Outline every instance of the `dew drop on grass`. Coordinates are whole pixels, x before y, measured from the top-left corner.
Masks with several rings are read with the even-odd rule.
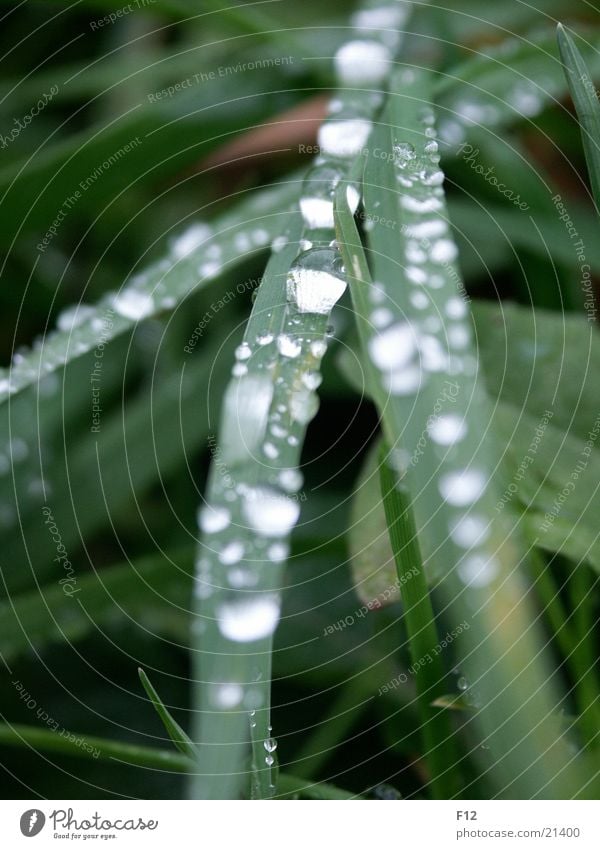
[[[357,85],[366,86],[378,84],[384,79],[389,69],[391,56],[387,47],[379,42],[365,39],[356,39],[345,44],[340,47],[334,57],[334,66],[341,86],[352,86]]]
[[[299,341],[286,334],[280,334],[277,339],[277,348],[280,354],[284,357],[292,359],[296,358],[301,353],[302,347]]]
[[[290,269],[287,280],[287,296],[299,312],[304,313],[328,314],[344,292],[346,288],[346,281],[340,266],[340,257],[338,252],[330,248],[314,248],[299,255]]]
[[[66,332],[70,332],[81,325],[95,315],[96,310],[89,305],[79,304],[67,308],[62,311],[58,317],[57,322],[57,328],[61,331]]]
[[[229,510],[224,507],[216,507],[207,505],[200,508],[198,512],[198,523],[202,532],[208,534],[217,533],[225,529],[229,524],[231,520],[231,515]]]
[[[397,371],[392,371],[386,379],[386,385],[391,395],[404,396],[412,394],[418,390],[421,384],[422,377],[420,368],[416,366],[411,366]]]
[[[221,441],[223,457],[226,462],[235,462],[246,459],[257,451],[262,442],[266,428],[269,410],[273,394],[273,382],[267,374],[245,374],[226,388],[224,406],[225,414],[222,421],[222,430]]]
[[[340,169],[329,163],[321,163],[309,170],[303,182],[302,195],[299,202],[301,212],[306,226],[310,229],[334,229],[334,193],[341,177]],[[355,212],[360,200],[360,196],[354,186],[348,186],[348,201],[353,213]]]
[[[270,459],[276,459],[279,455],[279,451],[275,445],[270,442],[266,442],[263,447],[263,451],[266,457]]]
[[[453,319],[460,319],[466,317],[468,311],[467,306],[463,299],[457,296],[449,299],[446,304],[446,314]]]
[[[337,119],[326,120],[320,127],[318,135],[318,143],[322,153],[335,158],[349,158],[358,155],[367,142],[372,127],[371,120],[359,118]]]
[[[219,558],[220,562],[225,565],[232,565],[238,563],[244,555],[244,546],[242,542],[238,541],[231,541],[220,551]]]
[[[300,509],[298,503],[292,500],[282,493],[270,487],[257,486],[249,490],[245,495],[243,503],[243,514],[250,527],[259,535],[270,537],[284,536],[290,531],[297,521]]]
[[[432,261],[438,264],[444,264],[452,262],[456,260],[458,255],[458,250],[454,242],[449,239],[441,239],[433,244],[430,253],[430,257]]]
[[[408,363],[415,352],[416,348],[414,334],[409,324],[397,324],[371,337],[369,344],[369,351],[374,364],[382,370],[397,369]]]
[[[447,503],[454,506],[466,506],[476,501],[484,493],[487,483],[487,477],[482,471],[475,469],[466,469],[447,473],[440,478],[439,487],[440,493]]]
[[[289,493],[296,492],[300,489],[303,483],[303,478],[301,473],[297,469],[289,468],[281,471],[278,478],[279,483],[284,490]]]
[[[234,683],[221,683],[212,686],[211,691],[211,700],[215,707],[226,710],[234,708],[240,705],[244,696],[244,689],[240,684]]]
[[[458,574],[463,583],[468,586],[478,588],[482,588],[487,586],[496,578],[500,571],[498,562],[494,559],[482,554],[472,554],[467,556],[464,560],[460,562],[457,568]]]
[[[450,524],[450,536],[454,543],[460,547],[467,549],[479,544],[480,545],[486,541],[489,536],[490,532],[487,521],[483,516],[475,515],[466,515]]]
[[[274,631],[278,621],[280,606],[277,597],[273,595],[264,595],[246,599],[238,599],[223,603],[217,609],[217,624],[222,635],[235,642],[252,642],[271,635]]]
[[[236,348],[235,352],[236,360],[244,361],[250,358],[251,354],[251,348],[247,342],[243,342]]]
[[[314,417],[318,411],[319,401],[315,393],[303,385],[293,391],[289,400],[289,408],[293,420],[301,424],[308,424]]]
[[[327,349],[326,343],[322,340],[315,340],[310,343],[310,351],[313,356],[321,360]]]
[[[440,445],[446,446],[450,446],[463,439],[467,432],[467,426],[464,420],[460,415],[452,413],[449,413],[440,415],[429,424],[428,429],[429,434],[434,442]]]
[[[287,559],[289,552],[289,547],[286,543],[280,542],[276,542],[269,546],[267,553],[268,560],[274,563],[280,563]]]
[[[138,321],[150,315],[154,309],[154,303],[153,299],[149,294],[131,289],[125,289],[113,296],[112,303],[113,308],[122,316],[129,319]]]
[[[181,259],[186,257],[195,250],[210,237],[212,231],[208,226],[200,223],[196,223],[191,226],[176,238],[172,244],[171,251],[176,258]]]

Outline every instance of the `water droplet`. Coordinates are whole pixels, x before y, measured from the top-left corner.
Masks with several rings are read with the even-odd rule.
[[[154,310],[154,302],[152,297],[148,294],[130,289],[125,289],[113,296],[112,303],[113,308],[121,315],[132,320],[139,321],[151,314]]]
[[[358,39],[348,42],[340,47],[334,57],[334,64],[340,85],[345,86],[359,86],[364,87],[380,83],[385,77],[388,72],[391,58],[389,50],[382,44],[374,40],[362,40]]]
[[[477,588],[481,588],[487,586],[496,578],[499,573],[500,569],[498,562],[493,558],[488,557],[482,554],[472,554],[467,556],[464,560],[460,562],[457,568],[458,574],[461,580],[465,585]]]
[[[343,274],[339,270],[339,253],[329,248],[315,248],[299,255],[296,259],[288,275],[287,282],[287,292],[288,298],[301,313],[307,313],[328,314],[347,288]]]
[[[334,119],[325,121],[320,127],[318,135],[318,143],[322,153],[333,157],[348,158],[358,155],[367,142],[372,126],[371,121],[360,118],[350,118],[346,119]]]
[[[481,497],[487,485],[487,477],[482,471],[474,469],[466,469],[447,473],[441,477],[439,485],[440,493],[446,502],[454,506],[467,506]]]
[[[243,504],[243,512],[246,520],[251,528],[257,533],[268,537],[283,536],[287,534],[297,521],[299,514],[299,505],[285,495],[272,488],[259,486],[251,489],[246,493]]]
[[[279,455],[279,451],[275,445],[270,442],[266,442],[263,447],[263,451],[266,457],[270,459],[276,459]]]
[[[440,264],[446,264],[455,261],[458,255],[458,251],[454,242],[449,239],[441,239],[433,244],[430,253],[430,257],[433,262]]]
[[[297,469],[291,468],[280,471],[278,480],[284,490],[291,493],[296,492],[300,489],[303,483],[303,478],[301,473]]]
[[[398,167],[402,169],[406,168],[408,164],[416,160],[416,152],[414,146],[409,143],[399,143],[394,146],[395,161]]]
[[[428,432],[434,442],[440,445],[449,446],[454,444],[465,437],[467,430],[467,426],[463,418],[457,414],[451,413],[446,414],[442,414],[428,424]]]
[[[211,700],[215,707],[227,710],[234,708],[240,705],[244,696],[244,689],[240,684],[234,683],[221,683],[216,685],[212,685],[211,692]]]
[[[268,753],[272,753],[276,751],[277,747],[277,741],[273,738],[267,738],[263,743],[265,749]]]
[[[406,364],[412,357],[415,351],[415,339],[411,327],[407,324],[397,324],[371,337],[369,344],[369,351],[372,359],[376,366],[383,370],[399,368]]]
[[[456,545],[463,548],[470,548],[486,541],[490,534],[490,529],[486,520],[483,516],[473,515],[466,515],[451,523],[449,530],[451,538]]]
[[[66,332],[70,332],[81,325],[95,315],[95,309],[89,305],[81,304],[77,304],[63,310],[58,317],[57,322],[57,328],[61,331]]]
[[[251,348],[247,342],[243,342],[236,348],[235,353],[236,359],[243,361],[248,359],[251,355]]]
[[[289,552],[289,547],[287,544],[280,542],[276,542],[269,546],[267,552],[267,556],[270,561],[276,563],[282,562],[287,559]]]
[[[240,599],[222,604],[217,611],[219,629],[223,636],[236,642],[251,642],[271,635],[274,631],[279,618],[279,601],[275,595],[262,595],[254,598]]]
[[[244,551],[245,551],[243,543],[239,541],[232,541],[225,546],[220,552],[219,557],[220,562],[225,565],[232,565],[238,563],[244,555]]]
[[[301,353],[302,347],[299,341],[286,334],[280,334],[277,339],[277,347],[280,354],[285,357],[290,358],[296,358]]]
[[[200,508],[198,515],[198,523],[202,532],[208,534],[220,532],[228,526],[231,520],[231,515],[228,509],[224,507],[214,507],[208,505]]]
[[[326,343],[322,340],[315,340],[310,343],[310,351],[313,356],[321,360],[327,349]]]
[[[467,315],[468,311],[467,305],[463,299],[459,297],[452,297],[447,301],[445,309],[447,316],[453,319],[459,319],[463,318]]]
[[[204,224],[196,223],[191,226],[179,236],[172,244],[171,250],[175,257],[179,259],[185,258],[211,236],[211,228]]]

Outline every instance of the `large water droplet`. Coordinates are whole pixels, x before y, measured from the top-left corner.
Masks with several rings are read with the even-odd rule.
[[[483,493],[487,484],[487,477],[482,471],[475,469],[466,469],[447,473],[441,477],[439,484],[440,493],[446,502],[454,506],[466,506],[477,500]]]
[[[250,527],[258,534],[269,537],[283,536],[287,534],[297,521],[300,510],[298,503],[292,500],[282,493],[274,489],[267,487],[258,486],[248,490],[244,497],[243,508],[244,516]]]
[[[338,252],[330,248],[314,248],[303,253],[298,256],[289,272],[287,280],[287,297],[295,305],[299,312],[308,313],[328,314],[344,292],[346,288],[346,282],[340,267],[340,256]]]
[[[321,125],[318,135],[318,141],[321,152],[332,157],[349,158],[358,155],[364,147],[368,139],[372,127],[371,120],[358,118],[338,119],[327,120]]]
[[[153,299],[149,294],[129,289],[125,289],[113,296],[112,305],[117,312],[124,317],[138,321],[146,317],[152,313],[154,309],[154,303]]]
[[[253,598],[240,599],[222,604],[217,611],[217,620],[219,629],[223,636],[236,642],[249,642],[261,639],[273,633],[277,624],[280,606],[277,597],[273,595],[264,595]]]
[[[339,82],[342,86],[363,86],[376,85],[384,79],[389,70],[391,57],[388,48],[376,40],[357,39],[340,46],[334,58],[334,64]]]

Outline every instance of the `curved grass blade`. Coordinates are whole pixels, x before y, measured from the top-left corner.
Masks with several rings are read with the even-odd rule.
[[[320,362],[326,350],[329,313],[346,288],[345,275],[334,240],[332,191],[364,145],[372,128],[372,118],[381,103],[381,96],[366,89],[342,94],[332,104],[331,113],[318,134],[322,157],[299,193],[300,212],[293,213],[279,252],[273,254],[265,272],[224,400],[219,446],[221,463],[228,475],[212,471],[206,506],[200,512],[201,542],[196,579],[197,613],[193,626],[193,641],[197,655],[195,687],[197,694],[194,738],[205,774],[192,779],[191,794],[194,798],[234,798],[246,794],[250,731],[252,738],[253,785],[259,798],[275,795],[276,742],[270,732],[271,640],[279,619],[281,574],[288,550],[288,537],[299,517],[297,495],[303,481],[297,467],[307,425],[316,413]],[[336,59],[341,85],[348,84],[347,75],[355,72],[351,45],[349,51],[342,47]],[[384,43],[373,40],[380,83],[385,79],[391,57]]]
[[[557,59],[554,33],[550,30],[538,30],[522,38],[510,38],[496,45],[485,47],[456,67],[448,69],[432,82],[433,95],[437,105],[440,138],[450,152],[468,136],[470,127],[496,130],[523,120],[532,121],[547,107],[559,104],[567,92],[561,67]],[[594,47],[586,45],[585,54],[590,70],[589,80],[600,75],[600,57]]]
[[[581,135],[596,208],[600,211],[600,108],[597,91],[593,81],[593,71],[589,68],[568,32],[564,28],[560,22],[557,27],[557,36],[560,54],[569,88],[580,124]]]
[[[167,256],[143,271],[136,274],[117,292],[107,295],[94,305],[80,303],[59,316],[57,329],[51,331],[29,352],[16,354],[9,368],[0,369],[0,403],[26,387],[35,384],[58,368],[133,328],[141,321],[171,310],[187,297],[239,265],[249,256],[266,248],[280,230],[279,215],[288,206],[293,187],[293,181],[269,187],[242,201],[232,210],[218,217],[211,224],[195,223],[175,239]]]
[[[142,684],[148,696],[174,744],[179,751],[188,758],[193,759],[195,754],[195,749],[191,740],[187,734],[171,715],[169,711],[164,704],[142,668],[138,668],[138,673]]]
[[[448,713],[437,708],[433,702],[445,694],[446,684],[434,614],[419,548],[419,543],[408,490],[388,465],[389,450],[382,444],[380,454],[380,483],[389,535],[395,560],[398,579],[402,587],[404,614],[409,640],[412,665],[416,670],[415,677],[424,745],[424,756],[431,773],[430,785],[433,797],[439,799],[453,798],[460,791],[461,783],[457,769],[458,753],[455,734]]]
[[[455,263],[457,253],[447,223],[433,116],[426,77],[412,70],[399,72],[394,78],[387,116],[390,125],[379,127],[372,146],[388,155],[368,158],[364,189],[366,222],[376,201],[378,219],[368,224],[367,233],[376,283],[372,284],[360,240],[341,189],[337,198],[340,245],[351,273],[350,281],[367,371],[375,376],[373,396],[380,412],[394,470],[410,491],[427,571],[432,579],[438,579],[453,621],[470,623],[460,648],[461,667],[470,684],[470,696],[478,708],[469,727],[477,731],[486,772],[500,796],[562,798],[590,794],[591,774],[584,755],[575,761],[559,722],[560,697],[554,689],[550,670],[527,598],[527,586],[518,569],[526,551],[515,521],[494,513],[494,491],[498,486],[497,458],[501,450],[488,433],[491,417],[472,345],[468,303]],[[377,222],[396,221],[396,233]]]
[[[133,745],[117,741],[74,733],[62,736],[53,731],[14,723],[8,724],[0,723],[0,745],[55,753],[79,758],[111,761],[116,764],[125,764],[176,773],[187,773],[193,769],[194,765],[190,758],[180,753],[164,749]],[[279,798],[291,797],[313,799],[351,799],[357,796],[328,783],[316,783],[310,784],[301,778],[283,773],[279,778]]]

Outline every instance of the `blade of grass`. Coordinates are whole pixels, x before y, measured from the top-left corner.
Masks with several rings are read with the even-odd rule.
[[[140,680],[159,717],[177,749],[188,758],[192,759],[196,753],[192,742],[187,734],[176,721],[171,714],[160,698],[145,672],[142,668],[138,668],[138,672]]]
[[[188,296],[220,278],[224,271],[236,268],[249,256],[265,249],[280,230],[280,213],[288,206],[294,184],[293,180],[265,189],[240,202],[234,209],[218,217],[210,224],[193,224],[173,242],[170,252],[161,260],[135,275],[116,292],[108,295],[95,305],[79,304],[71,317],[58,319],[63,328],[48,332],[40,344],[27,352],[18,354],[9,368],[0,369],[0,403],[66,364],[136,326],[138,322],[172,310]],[[249,245],[240,250],[239,244]]]
[[[560,56],[563,63],[570,92],[577,112],[586,160],[592,188],[593,197],[598,211],[600,211],[600,105],[592,74],[572,38],[560,22],[557,27],[557,34]]]
[[[418,537],[410,502],[410,494],[388,465],[389,450],[383,443],[380,456],[380,483],[390,539],[402,592],[405,622],[409,638],[412,666],[416,669],[415,676],[424,746],[424,756],[431,773],[431,791],[434,798],[441,799],[452,798],[459,793],[461,785],[460,774],[457,769],[458,753],[455,736],[448,712],[435,707],[432,703],[446,692],[444,671],[439,648],[440,644],[419,546]]]
[[[281,251],[272,255],[259,290],[224,400],[219,446],[229,482],[212,468],[206,507],[200,513],[201,544],[199,550],[196,585],[198,601],[193,629],[195,658],[195,739],[205,774],[194,778],[189,788],[193,798],[233,798],[248,794],[247,767],[251,729],[253,790],[261,799],[275,795],[276,741],[271,737],[270,694],[272,636],[279,620],[281,575],[288,548],[288,537],[299,516],[299,505],[294,501],[302,482],[297,468],[307,425],[316,413],[318,402],[315,391],[320,382],[319,365],[326,350],[329,313],[346,288],[339,252],[331,245],[334,236],[331,185],[341,178],[366,140],[381,99],[368,90],[341,94],[320,132],[321,164],[328,167],[328,177],[316,177],[297,198],[302,214],[293,211]],[[314,221],[315,200],[320,211],[329,202],[332,219]]]
[[[410,489],[428,574],[439,579],[452,622],[469,621],[460,647],[461,666],[479,706],[468,726],[478,730],[479,741],[490,748],[478,751],[498,796],[569,798],[590,793],[591,769],[585,758],[575,759],[562,733],[558,713],[560,702],[527,598],[527,586],[517,568],[527,551],[513,521],[493,510],[499,448],[489,436],[490,412],[481,381],[476,382],[477,362],[473,352],[464,290],[454,262],[457,255],[447,225],[435,135],[427,78],[412,70],[394,76],[387,118],[372,142],[379,155],[368,159],[365,180],[365,220],[375,207],[378,216],[367,229],[377,287],[373,285],[356,229],[341,190],[337,194],[339,241],[350,275],[350,283],[367,373],[375,376],[371,392],[380,413],[394,468]],[[370,321],[375,309],[383,307],[391,314],[383,330]],[[445,382],[457,388],[450,399],[443,392]],[[446,400],[450,410],[438,410],[437,399]],[[395,232],[377,222],[394,222]],[[417,453],[422,437],[426,447]]]
[[[193,769],[193,763],[188,756],[170,750],[133,745],[72,732],[63,736],[53,731],[15,723],[8,724],[0,723],[0,745],[21,748],[27,748],[42,752],[52,752],[77,758],[105,760],[120,764],[124,764],[177,773],[188,773]],[[280,792],[279,797],[298,796],[310,799],[349,799],[358,797],[331,784],[325,783],[309,784],[301,778],[283,773],[279,778]]]

